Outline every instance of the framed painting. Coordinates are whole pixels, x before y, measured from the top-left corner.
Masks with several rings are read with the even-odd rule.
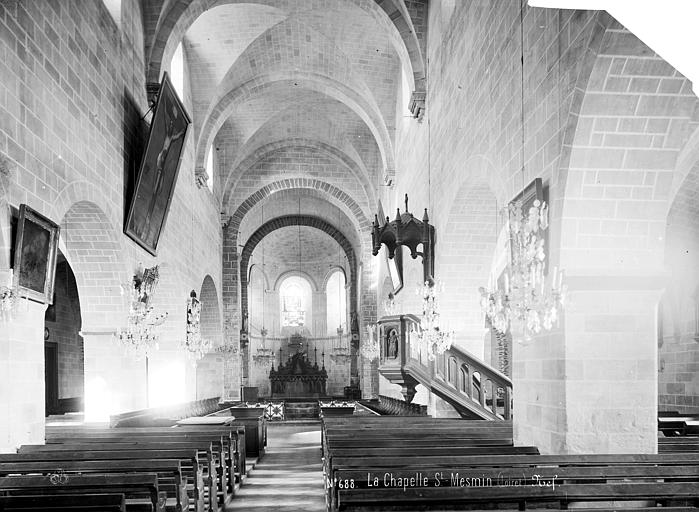
[[[186,138],[191,121],[172,85],[166,72],[159,90],[157,103],[154,112],[147,144],[136,181],[125,224],[125,233],[152,255],[156,255],[157,246],[166,221],[178,174]]]
[[[14,253],[14,284],[18,289],[21,296],[49,305],[53,303],[58,240],[61,227],[24,204],[20,205]]]

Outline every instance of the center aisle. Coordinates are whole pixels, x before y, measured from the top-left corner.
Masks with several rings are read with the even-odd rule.
[[[268,444],[264,457],[247,476],[245,482],[233,500],[227,504],[226,510],[250,511],[255,510],[296,511],[312,512],[325,510],[325,505],[320,448],[320,423],[298,425],[300,424],[269,423],[268,424]]]

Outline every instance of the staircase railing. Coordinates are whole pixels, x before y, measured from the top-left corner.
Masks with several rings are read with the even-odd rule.
[[[512,382],[508,377],[464,349],[453,346],[434,360],[430,360],[426,349],[419,341],[410,339],[409,332],[411,324],[420,322],[415,315],[401,315],[382,318],[379,322],[381,341],[381,350],[379,370],[386,378],[403,386],[403,394],[408,402],[412,400],[415,385],[422,384],[435,394],[449,403],[465,418],[500,419],[509,421],[512,417]],[[391,346],[389,336],[394,328],[399,336],[397,351]]]

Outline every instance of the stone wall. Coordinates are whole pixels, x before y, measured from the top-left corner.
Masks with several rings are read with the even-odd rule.
[[[217,201],[207,189],[198,189],[194,183],[193,138],[188,139],[168,218],[160,239],[157,258],[151,256],[122,234],[127,178],[137,170],[146,131],[140,119],[149,110],[146,102],[141,3],[135,0],[122,1],[121,25],[117,27],[102,2],[3,2],[0,6],[0,91],[4,99],[0,108],[0,154],[7,155],[15,174],[3,190],[2,206],[25,203],[62,226],[61,248],[74,272],[80,299],[85,348],[86,393],[109,382],[110,395],[87,403],[105,403],[111,406],[103,415],[146,405],[145,380],[140,363],[125,355],[112,339],[113,331],[126,323],[126,299],[120,295],[121,284],[129,282],[140,261],[144,266],[161,265],[161,280],[153,306],[171,314],[162,328],[161,350],[155,359],[183,360],[179,345],[185,333],[184,303],[191,289],[198,290],[206,274],[221,284],[221,239]],[[20,442],[40,442],[43,438],[43,389],[27,388],[23,378],[12,378],[12,372],[3,371],[0,424],[0,451],[10,450]],[[43,380],[43,307],[31,306],[23,318],[32,328],[20,328],[20,319],[2,333],[11,333],[13,347],[32,346],[33,350],[0,358],[4,361],[25,361],[24,376],[37,375],[38,384]],[[194,370],[189,367],[185,380],[190,383],[182,400],[195,397]],[[0,261],[8,261],[10,240],[3,235]],[[8,217],[2,214],[0,232],[6,233]]]
[[[419,213],[427,206],[436,229],[436,277],[456,284],[445,310],[445,320],[455,326],[459,345],[482,356],[484,325],[478,321],[477,286],[486,286],[489,273],[507,253],[496,242],[503,224],[493,212],[509,202],[537,176],[549,185],[551,218],[549,264],[566,270],[570,307],[557,327],[526,343],[514,332],[515,436],[518,442],[536,444],[543,452],[654,451],[656,447],[657,372],[656,311],[663,284],[663,242],[678,158],[697,125],[697,102],[689,82],[604,12],[564,11],[532,8],[512,2],[433,2],[429,4],[427,35],[428,71],[427,108],[422,122],[397,118],[395,183],[380,197],[386,211],[394,212],[409,192],[411,210]],[[419,311],[419,305],[402,291],[398,298],[404,311]],[[686,379],[691,363],[674,369]],[[466,247],[457,245],[465,237],[472,237]]]

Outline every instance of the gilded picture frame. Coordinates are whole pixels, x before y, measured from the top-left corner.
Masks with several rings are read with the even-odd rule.
[[[55,278],[58,242],[60,234],[60,227],[48,218],[40,214],[25,204],[20,204],[14,252],[13,275],[13,285],[17,287],[20,296],[45,304],[53,304]]]

